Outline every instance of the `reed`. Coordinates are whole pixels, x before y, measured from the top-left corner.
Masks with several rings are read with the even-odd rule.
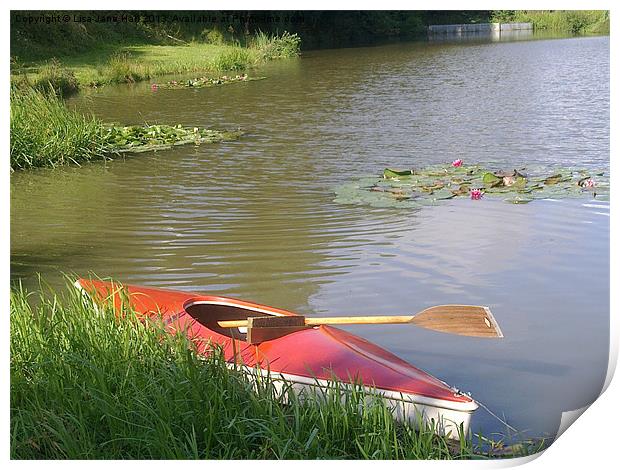
[[[219,72],[226,71],[235,71],[248,69],[252,66],[257,64],[258,60],[257,55],[253,53],[253,51],[240,47],[233,47],[228,50],[221,53],[215,56],[210,64],[212,69]]]
[[[301,40],[297,34],[291,34],[285,31],[282,35],[271,36],[259,31],[250,43],[251,47],[259,52],[261,60],[267,61],[271,60],[295,57],[299,55]]]
[[[104,66],[100,68],[101,79],[98,83],[132,83],[140,81],[147,80],[153,76],[152,68],[147,64],[136,61],[129,52],[123,52],[112,55]]]
[[[106,146],[102,125],[96,118],[83,115],[67,108],[61,99],[53,92],[44,92],[33,88],[19,89],[13,85],[10,92],[10,164],[12,169],[24,169],[38,167],[53,167],[69,163],[76,163],[105,158]]]
[[[10,452],[13,459],[413,459],[467,459],[473,456],[473,441],[470,435],[456,442],[437,437],[427,425],[416,431],[412,426],[396,423],[384,403],[354,385],[344,396],[339,389],[315,399],[301,399],[285,386],[281,393],[270,379],[255,381],[239,370],[228,368],[217,348],[208,358],[199,357],[185,335],[168,335],[158,321],[143,322],[125,303],[122,316],[115,314],[109,305],[96,309],[72,286],[59,292],[44,286],[36,292],[29,292],[17,285],[11,290],[10,309]]]

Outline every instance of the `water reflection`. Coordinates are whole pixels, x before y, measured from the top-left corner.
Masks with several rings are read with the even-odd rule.
[[[539,33],[535,34],[532,29],[528,29],[501,31],[497,29],[492,30],[472,32],[474,31],[466,31],[442,34],[429,34],[428,39],[429,43],[449,43],[470,42],[475,43],[496,42],[508,42],[524,40],[531,40],[535,39],[540,40],[541,36]],[[548,37],[554,37],[552,34]]]

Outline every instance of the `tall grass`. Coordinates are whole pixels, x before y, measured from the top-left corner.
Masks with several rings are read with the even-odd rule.
[[[281,35],[270,36],[262,32],[258,32],[250,43],[252,48],[259,52],[261,60],[267,61],[277,59],[290,58],[298,56],[300,51],[301,38],[296,34],[291,34],[286,31]]]
[[[494,11],[492,21],[505,22],[529,22],[533,23],[534,29],[540,31],[558,32],[572,34],[609,34],[609,11],[605,10],[516,10],[512,11]]]
[[[234,47],[215,56],[212,61],[211,64],[212,69],[218,71],[234,71],[243,70],[248,68],[256,63],[256,55],[249,50],[241,47]]]
[[[146,80],[153,76],[151,69],[147,64],[141,63],[132,58],[131,54],[125,52],[112,55],[106,64],[101,68],[102,82],[107,83],[131,83]]]
[[[79,84],[73,72],[62,65],[58,59],[53,58],[41,67],[32,87],[40,91],[52,91],[62,96],[66,96],[75,93],[79,90]]]
[[[22,89],[12,87],[10,93],[10,164],[12,169],[24,169],[36,167],[55,166],[104,158],[106,151],[106,145],[102,125],[96,118],[85,116],[67,108],[61,99],[53,93],[46,93],[32,88]]]
[[[11,292],[10,309],[10,429],[10,452],[13,459],[364,459],[435,459],[468,458],[472,456],[472,441],[466,438],[455,444],[437,436],[427,427],[420,431],[395,423],[390,412],[381,401],[371,400],[357,387],[343,399],[339,393],[328,394],[321,400],[301,400],[293,393],[280,394],[268,378],[257,384],[238,370],[229,370],[217,349],[207,358],[200,358],[184,334],[168,335],[158,321],[143,322],[125,305],[122,315],[116,315],[110,307],[95,309],[72,287],[60,293],[49,290],[33,293],[16,286]]]

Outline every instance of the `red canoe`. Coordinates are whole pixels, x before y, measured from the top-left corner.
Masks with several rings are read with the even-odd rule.
[[[457,438],[460,425],[467,433],[472,413],[479,407],[475,401],[445,383],[370,342],[340,329],[324,325],[300,331],[257,345],[246,344],[244,329],[219,328],[216,321],[246,319],[250,316],[275,315],[296,315],[287,311],[235,299],[167,290],[124,285],[132,306],[137,312],[147,315],[160,315],[169,330],[185,330],[200,352],[208,354],[208,342],[221,344],[226,360],[232,363],[236,351],[238,362],[248,368],[277,379],[284,379],[298,390],[319,385],[326,387],[334,376],[344,382],[350,382],[352,378],[368,387],[371,391],[382,395],[397,419],[416,422],[421,415],[425,421],[438,424],[438,432]],[[96,300],[107,298],[115,291],[115,305],[119,305],[119,286],[107,282],[79,279],[75,285]]]

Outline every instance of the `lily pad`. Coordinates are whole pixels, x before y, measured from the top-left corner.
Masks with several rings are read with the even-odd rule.
[[[411,169],[399,170],[394,169],[386,168],[383,174],[384,178],[396,178],[404,176],[410,176],[414,174],[414,170]]]
[[[502,178],[501,178],[490,172],[487,172],[483,174],[482,178],[482,182],[483,182],[485,186],[492,186],[490,187],[496,186],[502,184]]]
[[[560,174],[556,174],[545,179],[544,182],[545,185],[553,185],[559,183],[562,179],[562,175]]]
[[[164,125],[124,126],[111,125],[105,129],[105,138],[109,151],[117,153],[124,153],[128,152],[137,153],[167,149],[180,145],[192,144],[213,143],[224,141],[236,140],[244,133],[240,131],[225,131],[192,127],[184,127],[180,124],[175,126]]]
[[[512,197],[503,200],[506,202],[514,204],[526,204],[534,200],[535,199],[527,197],[516,195]]]
[[[162,84],[153,84],[151,87],[155,89],[160,88],[178,89],[187,88],[205,88],[230,84],[237,83],[261,80],[265,79],[267,77],[249,77],[245,74],[230,76],[225,75],[220,77],[213,78],[209,77],[202,77],[185,80],[172,80]]]
[[[443,188],[433,192],[432,197],[433,199],[438,200],[450,199],[456,196],[453,192],[446,188]]]
[[[573,168],[550,169],[546,167],[530,167],[510,172],[489,170],[477,165],[472,165],[455,168],[448,165],[436,165],[414,170],[386,169],[381,177],[364,176],[355,183],[344,185],[336,190],[336,200],[343,203],[368,204],[374,207],[420,207],[420,205],[436,205],[447,199],[470,197],[471,189],[483,189],[487,198],[500,198],[509,203],[524,204],[536,199],[549,199],[594,197],[603,200],[608,199],[609,189],[609,181],[608,172],[597,170],[586,171]],[[597,175],[593,187],[584,187],[588,179],[593,179],[588,175]]]

